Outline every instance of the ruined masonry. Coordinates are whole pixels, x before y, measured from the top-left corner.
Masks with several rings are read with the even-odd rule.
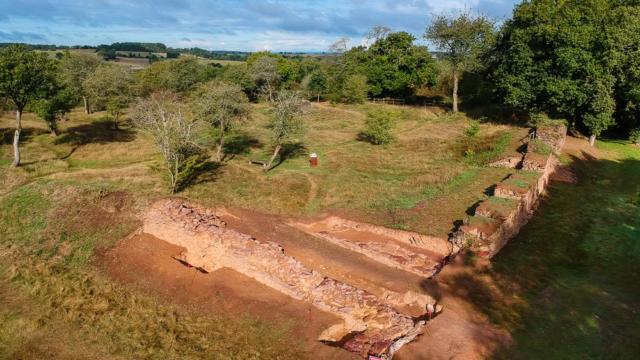
[[[527,150],[518,166],[520,169],[496,185],[493,196],[479,204],[475,211],[474,216],[469,217],[456,233],[452,237],[451,241],[461,246],[469,246],[481,256],[486,257],[493,257],[531,218],[548,183],[550,176],[554,171],[558,163],[554,153],[558,153],[562,148],[566,139],[567,129],[565,125],[548,125],[537,128],[536,139],[549,147],[550,151],[546,153],[539,151],[529,142],[527,146]],[[501,162],[507,167],[511,167],[513,160]]]
[[[297,221],[289,224],[308,233],[349,250],[360,253],[388,266],[416,274],[425,277],[430,278],[440,270],[443,259],[451,254],[454,250],[452,244],[446,239],[429,236],[413,232],[391,229],[369,224],[359,223],[334,216],[330,216],[320,221],[309,224]]]
[[[311,303],[319,309],[336,315],[342,319],[343,323],[332,326],[320,335],[320,340],[341,344],[347,349],[365,356],[370,353],[382,355],[390,355],[422,332],[424,321],[415,322],[412,318],[396,311],[392,307],[394,300],[406,298],[405,294],[390,294],[384,299],[380,299],[369,293],[325,276],[308,268],[292,257],[285,255],[282,247],[272,242],[264,242],[229,228],[212,210],[177,199],[165,199],[153,204],[144,217],[142,231],[163,240],[185,248],[179,260],[209,272],[226,266],[294,298]],[[423,308],[428,304],[435,305],[435,301],[426,295],[419,295]]]

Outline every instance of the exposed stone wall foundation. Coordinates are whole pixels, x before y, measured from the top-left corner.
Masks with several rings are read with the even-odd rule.
[[[142,231],[153,236],[184,248],[179,260],[209,272],[224,267],[233,269],[293,298],[311,303],[319,309],[336,315],[342,319],[343,323],[332,326],[320,335],[320,340],[339,343],[349,350],[365,355],[369,353],[384,354],[395,351],[403,344],[410,341],[422,332],[424,321],[415,321],[410,317],[396,311],[387,301],[406,301],[407,294],[388,293],[385,299],[380,299],[365,291],[327,277],[307,267],[292,257],[284,254],[284,249],[276,243],[259,241],[252,237],[229,228],[212,210],[177,199],[168,199],[155,202],[144,216]],[[420,295],[417,301],[424,301],[423,308],[428,304],[435,305],[435,301],[426,295]]]
[[[483,257],[491,257],[498,253],[507,242],[529,221],[539,202],[540,196],[544,193],[550,177],[555,170],[558,163],[554,153],[546,154],[540,154],[533,151],[527,151],[522,160],[521,169],[496,185],[493,197],[480,203],[472,217],[468,218],[456,233],[452,236],[451,241],[461,246],[468,246]],[[567,130],[564,125],[544,126],[536,131],[538,139],[548,145],[555,152],[559,152],[564,144]]]
[[[360,253],[386,265],[429,278],[439,271],[444,258],[453,253],[452,244],[445,239],[428,236],[413,232],[385,228],[369,224],[356,222],[333,216],[330,216],[321,220],[310,223],[300,222],[290,222],[291,225],[317,237],[349,250]]]

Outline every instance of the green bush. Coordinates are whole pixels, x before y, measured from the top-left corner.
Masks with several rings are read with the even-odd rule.
[[[342,100],[346,103],[360,104],[364,103],[367,99],[368,90],[367,79],[364,75],[351,75],[346,78],[343,86],[342,93]]]
[[[477,136],[480,131],[480,123],[477,121],[472,121],[470,127],[466,129],[466,135],[470,137],[474,137]]]
[[[365,129],[363,133],[364,138],[371,143],[377,145],[386,144],[390,143],[393,139],[392,131],[395,124],[395,115],[393,112],[383,109],[377,109],[369,112],[365,124]]]
[[[635,129],[630,132],[630,136],[629,138],[632,142],[636,144],[640,144],[640,128],[636,129]]]

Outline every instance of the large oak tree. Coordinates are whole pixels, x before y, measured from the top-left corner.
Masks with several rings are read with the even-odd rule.
[[[616,119],[626,119],[631,123],[637,123],[640,83],[640,36],[640,9],[638,1],[586,0],[535,0],[521,3],[515,8],[513,18],[504,24],[493,56],[492,77],[498,93],[505,103],[516,108],[532,112],[546,112],[556,117],[563,117],[590,134],[590,144],[606,129],[615,123]]]

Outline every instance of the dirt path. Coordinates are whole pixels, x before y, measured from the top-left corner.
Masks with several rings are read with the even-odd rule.
[[[507,332],[492,325],[489,320],[479,312],[471,302],[467,300],[469,292],[475,291],[475,271],[465,266],[462,259],[458,257],[457,262],[446,267],[438,276],[436,280],[426,280],[424,286],[428,293],[439,293],[444,311],[428,325],[426,333],[413,342],[402,348],[395,356],[394,360],[453,359],[485,359],[491,357],[495,350],[512,342]],[[474,279],[467,281],[461,281],[461,279]]]
[[[309,207],[316,198],[318,194],[318,188],[319,188],[317,183],[313,178],[313,176],[307,173],[303,173],[303,174],[307,179],[310,185],[309,194],[308,192],[307,201],[307,208]]]
[[[602,150],[595,147],[591,147],[586,139],[582,139],[571,136],[567,136],[564,146],[562,150],[563,154],[576,157],[580,159],[584,159],[588,156],[598,158],[602,158]]]

